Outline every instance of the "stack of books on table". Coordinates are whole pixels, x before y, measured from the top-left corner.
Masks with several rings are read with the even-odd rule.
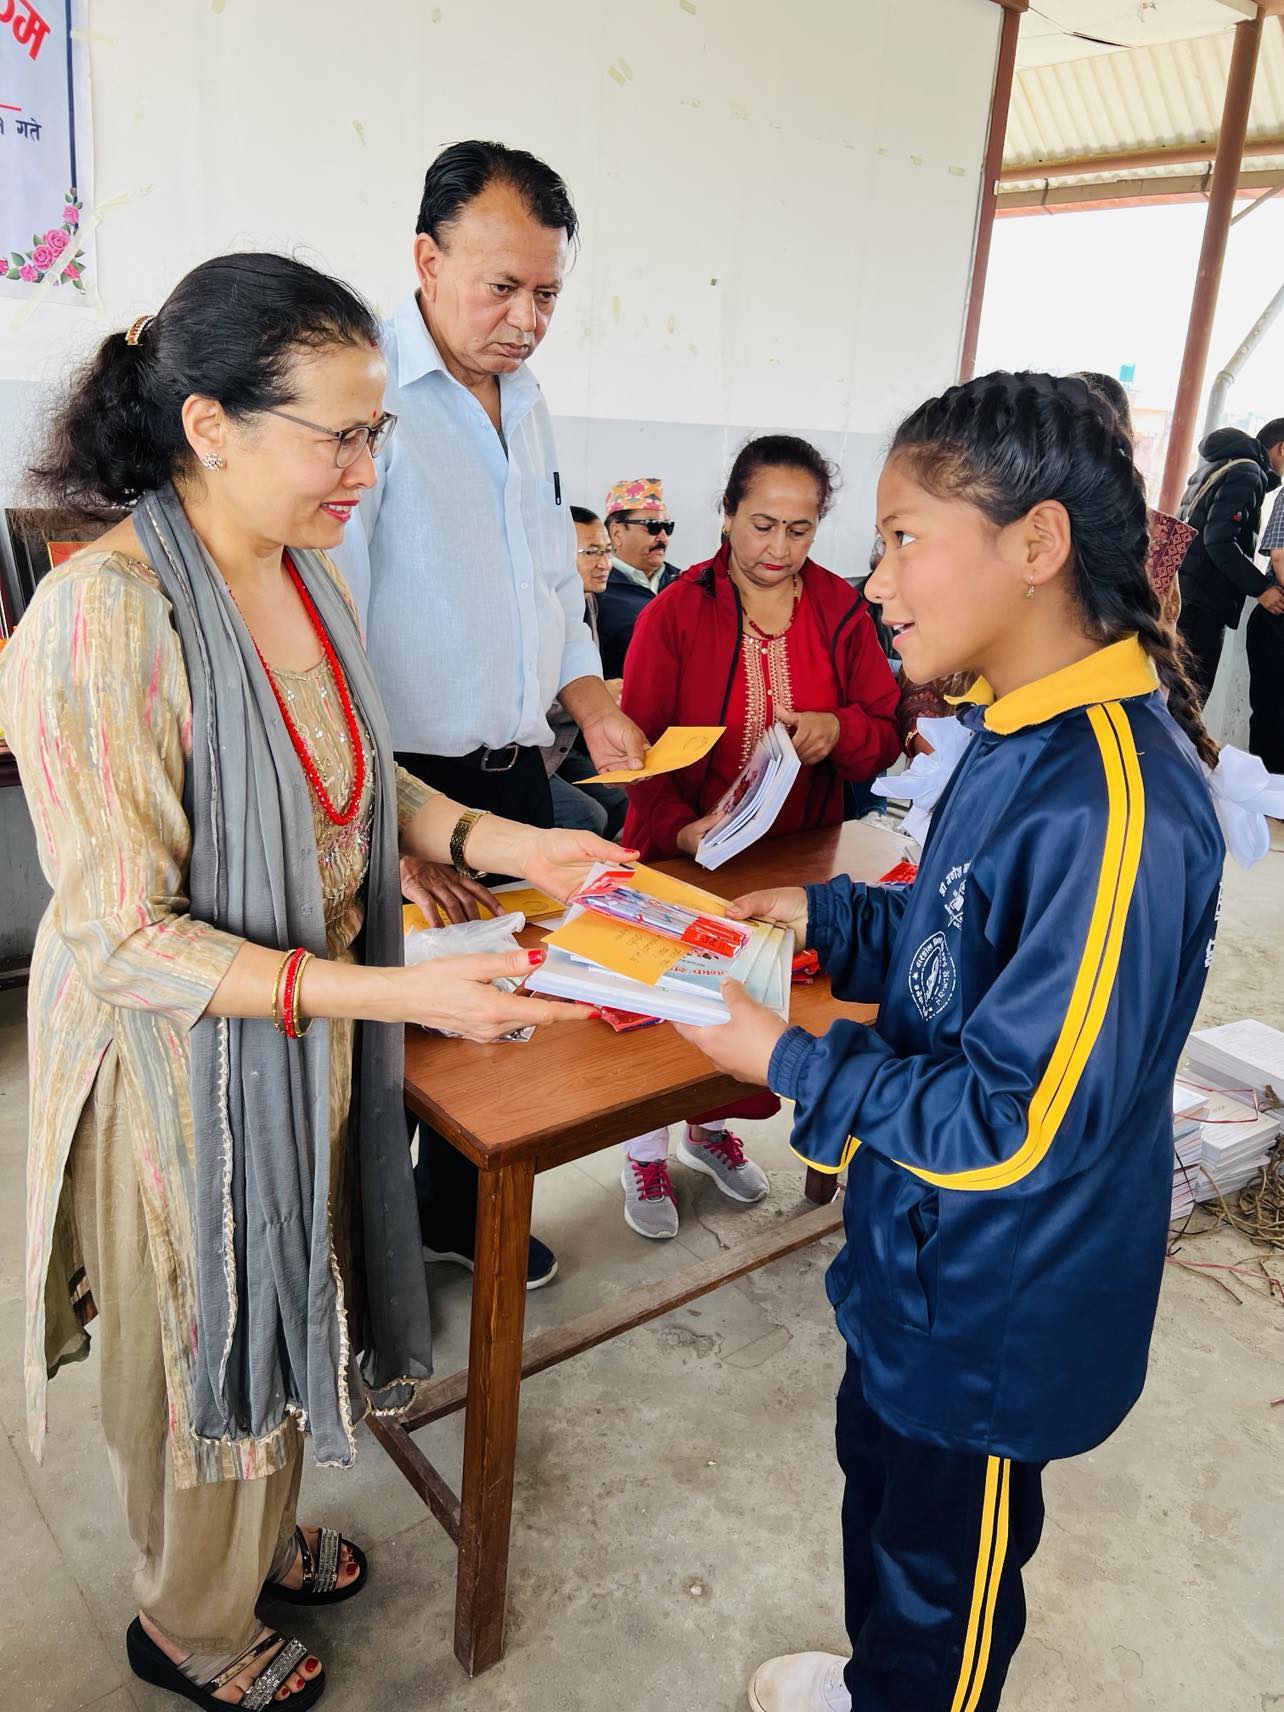
[[[529,991],[659,1019],[698,1025],[724,1024],[730,1017],[721,993],[721,982],[729,977],[742,983],[749,995],[787,1020],[794,944],[793,932],[764,922],[733,923],[727,918],[725,900],[641,865],[624,872],[596,865],[577,897],[582,897],[598,883],[620,876],[621,896],[639,894],[660,909],[695,915],[696,923],[718,923],[720,948],[675,941],[646,927],[611,918],[572,898],[565,923],[544,940],[548,958],[525,982]]]
[[[1199,1089],[1191,1087],[1178,1079],[1173,1088],[1173,1116],[1174,1150],[1171,1217],[1174,1221],[1186,1215],[1194,1204],[1199,1183],[1199,1168],[1203,1143],[1203,1130],[1200,1120],[1206,1109],[1207,1095]]]

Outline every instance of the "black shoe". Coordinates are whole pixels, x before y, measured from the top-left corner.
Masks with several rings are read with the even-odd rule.
[[[554,1279],[558,1271],[558,1262],[552,1251],[536,1237],[530,1236],[528,1244],[527,1286],[528,1291],[543,1287]],[[456,1264],[472,1272],[475,1266],[471,1245],[466,1249],[461,1245],[436,1248],[425,1237],[422,1250],[425,1262]]]

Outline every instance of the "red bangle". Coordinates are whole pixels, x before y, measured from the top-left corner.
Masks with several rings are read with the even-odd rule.
[[[290,1040],[299,1038],[295,1020],[294,993],[301,963],[306,954],[302,949],[296,949],[290,955],[284,975],[282,998],[283,1031]]]

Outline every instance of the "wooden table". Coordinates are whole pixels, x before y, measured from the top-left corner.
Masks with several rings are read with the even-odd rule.
[[[477,1675],[502,1657],[520,1380],[648,1321],[841,1228],[835,1176],[808,1170],[806,1192],[812,1208],[740,1248],[523,1343],[527,1256],[535,1176],[649,1129],[741,1098],[749,1090],[714,1067],[666,1025],[618,1036],[598,1022],[538,1030],[528,1044],[486,1046],[422,1034],[406,1037],[406,1103],[480,1168],[468,1367],[427,1387],[413,1417],[401,1422],[369,1418],[370,1429],[458,1547],[455,1652],[470,1675]],[[710,875],[685,859],[660,866],[728,897],[773,884],[815,882],[840,872],[875,880],[906,854],[901,838],[851,822],[835,829],[763,842]],[[460,1409],[466,1409],[462,1491],[457,1497],[412,1439],[413,1431]],[[819,1033],[838,1015],[870,1020],[871,1009],[838,1004],[824,979],[792,990],[791,1019]]]

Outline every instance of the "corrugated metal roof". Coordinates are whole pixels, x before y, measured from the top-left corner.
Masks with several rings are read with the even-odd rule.
[[[1025,68],[1017,72],[1008,124],[1004,160],[1005,169],[1029,165],[1031,182],[1039,180],[1039,166],[1050,161],[1168,146],[1209,144],[1211,157],[1219,127],[1231,53],[1233,28],[1197,38]],[[1284,135],[1284,31],[1272,17],[1265,24],[1248,130],[1249,139]],[[1156,168],[1155,172],[1191,171],[1187,165]]]
[[[1033,0],[1021,20],[1017,65],[1020,69],[1082,58],[1090,54],[1120,49],[1145,48],[1168,42],[1183,41],[1219,31],[1255,12],[1254,0]]]

